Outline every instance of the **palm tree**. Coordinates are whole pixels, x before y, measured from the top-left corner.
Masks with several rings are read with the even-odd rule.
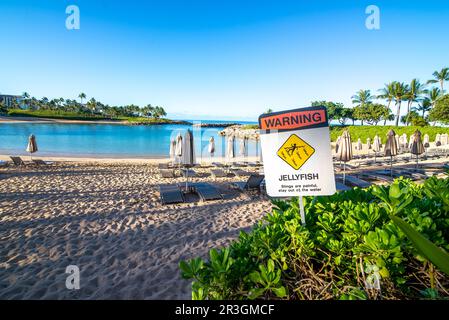
[[[390,108],[391,103],[394,98],[394,82],[389,82],[391,83],[385,84],[384,88],[380,89],[380,94],[378,95],[377,96],[378,99],[384,99],[388,101],[387,107]]]
[[[78,97],[80,98],[80,103],[82,104],[83,103],[83,99],[86,99],[86,94],[84,93],[80,93]]]
[[[440,72],[436,71],[433,73],[433,77],[436,79],[429,80],[428,83],[440,83],[441,91],[443,94],[444,92],[444,83],[445,81],[449,81],[449,68],[445,67],[447,68],[443,68]]]
[[[426,92],[425,87],[424,85],[420,83],[418,79],[413,79],[408,87],[408,90],[406,94],[406,98],[408,102],[407,107],[406,125],[407,127],[409,123],[410,113],[411,107],[414,102],[416,102],[420,101],[422,94]]]
[[[24,104],[28,106],[28,104],[30,97],[29,93],[25,92],[23,92],[22,95],[22,100],[24,103]]]
[[[439,88],[434,87],[434,88],[427,92],[427,98],[430,100],[432,108],[435,104],[436,100],[440,97],[442,92],[441,91]]]
[[[370,103],[375,97],[371,95],[371,94],[370,90],[360,90],[355,94],[357,95],[352,96],[352,103],[359,105],[364,105]]]
[[[399,126],[400,114],[401,104],[404,100],[406,96],[408,89],[408,85],[398,82],[394,82],[394,98],[397,110],[395,126]]]
[[[97,104],[97,100],[96,102],[95,98],[91,98],[87,103],[88,108],[90,109],[93,114],[96,110]]]
[[[425,113],[431,110],[432,106],[432,104],[431,100],[427,97],[423,99],[421,103],[419,103],[417,107],[412,108],[412,111],[419,112],[421,112],[423,118],[425,117]]]

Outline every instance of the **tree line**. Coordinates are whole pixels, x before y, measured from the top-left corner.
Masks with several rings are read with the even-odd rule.
[[[394,81],[388,83],[382,88],[378,90],[378,94],[372,94],[370,90],[359,90],[352,98],[353,108],[347,108],[341,103],[337,103],[329,101],[316,101],[312,102],[312,106],[327,106],[328,114],[330,120],[335,120],[344,125],[348,120],[352,120],[353,124],[357,120],[361,121],[361,124],[367,123],[376,125],[383,120],[384,126],[387,121],[395,121],[396,127],[401,122],[406,125],[424,126],[429,124],[430,121],[434,122],[449,123],[449,95],[444,95],[444,83],[449,80],[449,68],[444,68],[440,71],[434,71],[433,78],[422,84],[418,79],[414,79],[409,83]],[[405,102],[407,109],[406,115],[401,117],[401,109]],[[386,101],[386,105],[376,102],[382,100]],[[392,103],[396,109],[394,114],[392,110]]]
[[[157,106],[153,106],[149,104],[143,107],[138,106],[133,104],[121,106],[111,106],[107,104],[104,104],[92,97],[91,99],[84,103],[83,103],[87,98],[86,93],[81,93],[78,95],[79,101],[70,99],[58,98],[49,100],[46,96],[40,99],[33,98],[26,92],[24,92],[21,97],[20,101],[13,100],[12,105],[8,107],[0,101],[0,112],[8,112],[9,109],[16,109],[25,108],[32,111],[43,110],[49,110],[57,112],[67,112],[85,115],[100,115],[108,118],[129,117],[146,117],[159,119],[167,115],[163,107]]]

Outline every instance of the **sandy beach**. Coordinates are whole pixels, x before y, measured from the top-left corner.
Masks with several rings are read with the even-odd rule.
[[[0,169],[0,299],[191,299],[190,283],[181,279],[178,266],[180,260],[201,256],[207,256],[209,249],[224,246],[237,237],[241,230],[248,230],[270,210],[271,204],[265,195],[240,192],[229,188],[228,181],[245,180],[237,177],[219,178],[215,181],[207,174],[208,168],[195,169],[200,175],[192,181],[212,181],[225,197],[221,200],[201,203],[193,196],[188,198],[187,204],[161,206],[159,199],[158,184],[183,182],[184,178],[168,179],[160,178],[154,161],[138,159],[134,161],[77,161],[72,158],[71,162],[59,162],[47,167],[28,166],[23,168],[10,166]],[[66,290],[65,281],[68,276],[65,272],[67,265],[77,265],[80,270],[80,290]]]

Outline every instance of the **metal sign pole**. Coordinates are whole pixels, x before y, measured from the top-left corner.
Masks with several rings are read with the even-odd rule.
[[[303,225],[307,224],[306,223],[305,217],[305,213],[303,201],[303,197],[301,196],[298,197],[299,201],[299,207],[301,219]]]

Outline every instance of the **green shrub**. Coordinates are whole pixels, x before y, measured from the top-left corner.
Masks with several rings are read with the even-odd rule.
[[[410,228],[423,239],[436,245],[440,255],[448,256],[440,248],[449,251],[449,179],[441,180],[430,178],[422,186],[401,178],[390,187],[375,186],[365,189],[356,188],[330,196],[305,198],[306,226],[302,226],[297,199],[273,202],[273,210],[249,233],[241,232],[239,238],[227,248],[211,251],[208,261],[198,258],[180,263],[182,277],[192,280],[192,299],[253,299],[257,298],[276,299],[408,299],[447,298],[449,276],[429,262],[427,253],[422,251],[422,246],[416,246],[416,239],[410,238]],[[380,290],[369,287],[374,277],[379,280]]]

